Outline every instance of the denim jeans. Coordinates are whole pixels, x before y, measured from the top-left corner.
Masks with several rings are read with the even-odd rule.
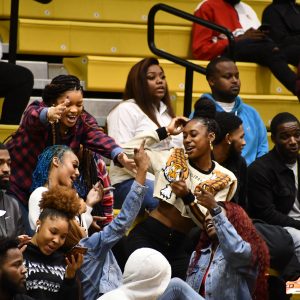
[[[191,287],[184,281],[178,278],[172,278],[167,288],[163,294],[157,299],[160,300],[203,300],[205,299],[201,296]]]
[[[114,190],[114,208],[119,209],[120,209],[126,197],[129,192],[134,179],[131,179],[124,181],[113,186],[117,189]],[[149,187],[148,188],[140,211],[142,212],[146,209],[149,211],[151,211],[157,207],[158,203],[159,200],[153,197],[154,183],[154,181],[147,179],[146,178],[145,186]]]

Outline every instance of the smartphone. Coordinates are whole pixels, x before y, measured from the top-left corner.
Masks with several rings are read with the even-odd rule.
[[[77,245],[75,245],[72,249],[68,251],[65,255],[71,263],[72,259],[71,255],[72,256],[73,255],[76,261],[78,258],[78,254],[83,254],[83,255],[87,253],[88,248]]]

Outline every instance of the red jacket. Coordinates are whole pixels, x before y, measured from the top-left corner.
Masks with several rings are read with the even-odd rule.
[[[222,0],[203,0],[198,7],[195,12],[195,16],[199,17],[203,19],[214,23],[221,26],[228,28],[232,32],[234,36],[244,33],[241,25],[239,21],[238,14],[234,7],[226,2]],[[192,47],[193,57],[196,59],[206,60],[210,60],[222,54],[227,46],[228,45],[228,41],[226,36],[210,29],[194,23],[193,25],[192,38]]]

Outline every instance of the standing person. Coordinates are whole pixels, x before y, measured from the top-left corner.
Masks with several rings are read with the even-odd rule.
[[[33,298],[25,295],[26,290],[25,286],[26,278],[26,269],[23,263],[23,255],[21,251],[18,247],[18,241],[13,239],[5,239],[0,241],[0,296],[1,300],[33,300]]]
[[[214,117],[215,113],[215,107],[211,102],[211,106],[207,110],[207,116],[189,121],[180,117],[174,118],[168,126],[160,128],[153,132],[145,132],[126,145],[129,153],[143,136],[147,136],[146,145],[151,161],[151,168],[156,176],[154,195],[159,201],[158,207],[152,211],[147,219],[136,226],[129,234],[127,240],[127,247],[129,256],[134,250],[144,247],[152,248],[162,253],[168,260],[172,268],[172,277],[178,277],[185,280],[189,256],[185,249],[185,243],[188,233],[195,224],[201,226],[205,215],[206,209],[194,202],[195,198],[193,194],[199,185],[214,190],[218,201],[230,201],[236,189],[236,179],[233,173],[222,167],[211,158],[212,145],[215,138],[217,127]],[[183,140],[185,151],[181,148],[176,148],[164,151],[157,151],[150,146],[171,135],[175,135],[183,131]],[[173,190],[173,182],[180,182],[180,186],[186,187],[179,192]]]
[[[130,141],[138,134],[146,130],[155,130],[159,127],[169,125],[172,119],[175,115],[172,108],[165,73],[156,58],[145,58],[133,66],[128,75],[124,95],[124,101],[111,111],[107,119],[108,131],[109,135],[116,139],[116,141],[122,145]],[[117,178],[111,173],[112,184],[116,187],[114,194],[117,207],[123,202],[126,195],[129,190],[134,178],[124,170],[120,170]],[[158,204],[157,200],[153,198],[154,176],[148,172],[146,185],[149,187],[145,198],[145,207],[150,211],[154,209]],[[178,147],[182,147],[182,135],[176,137],[171,137],[155,144],[156,149],[169,149],[174,146]]]
[[[31,296],[36,299],[43,300],[57,299],[58,300],[73,300],[79,299],[79,292],[80,288],[76,278],[76,272],[81,267],[83,260],[83,254],[79,254],[75,257],[67,258],[61,248],[64,244],[69,232],[70,223],[78,212],[80,208],[80,201],[76,191],[68,187],[56,186],[44,192],[40,203],[40,207],[42,211],[37,221],[37,229],[30,242],[23,253],[28,274],[26,280],[26,285],[27,295]]]
[[[239,77],[239,72],[235,63],[231,60],[225,57],[220,57],[213,59],[207,66],[206,73],[206,77],[211,89],[211,94],[206,93],[202,95],[198,101],[207,98],[214,102],[218,112],[224,111],[233,113],[240,117],[243,122],[243,128],[244,126],[246,144],[243,149],[242,156],[245,158],[248,165],[256,159],[256,158],[261,156],[268,152],[268,144],[266,128],[257,111],[252,107],[244,103],[239,96],[240,87],[241,83]]]
[[[237,61],[252,62],[260,64],[268,67],[276,78],[290,91],[295,95],[296,89],[296,75],[289,67],[285,56],[274,42],[261,30],[250,28],[245,31],[239,20],[239,15],[235,7],[241,0],[207,0],[201,2],[198,6],[195,12],[195,16],[224,27],[231,31],[235,39],[234,58]],[[228,55],[228,40],[225,35],[200,25],[193,23],[192,44],[193,55],[195,59],[207,60],[211,60],[221,55]]]
[[[206,299],[211,299],[215,300],[220,299],[220,294],[223,300],[248,300],[252,299],[263,300],[268,299],[267,294],[267,280],[266,275],[269,265],[269,255],[267,246],[257,232],[246,212],[237,204],[230,202],[216,203],[213,194],[203,189],[197,195],[197,199],[199,203],[208,209],[204,224],[204,230],[201,234],[199,242],[192,256],[187,278],[187,282]]]
[[[277,114],[272,120],[270,125],[271,131],[271,137],[275,147],[265,155],[258,159],[249,166],[248,171],[248,199],[250,215],[255,218],[259,218],[269,224],[279,225],[287,229],[294,241],[295,251],[297,257],[300,263],[300,215],[299,192],[299,164],[300,158],[299,154],[300,144],[300,123],[296,116],[286,112]]]
[[[287,61],[294,66],[298,66],[300,57],[300,21],[299,17],[300,11],[300,5],[294,0],[273,0],[271,4],[266,7],[263,12],[262,19],[263,24],[267,24],[269,27],[269,31],[268,35],[273,41],[277,43],[282,52],[286,55]]]
[[[133,161],[129,160],[122,152],[122,149],[108,136],[100,130],[94,117],[93,117],[83,109],[83,92],[78,78],[71,75],[59,75],[52,80],[45,88],[43,92],[43,101],[40,102],[36,101],[29,105],[24,114],[20,127],[7,144],[11,159],[12,173],[10,178],[11,182],[10,188],[8,192],[21,203],[21,207],[24,217],[27,218],[27,202],[29,198],[30,189],[32,181],[31,176],[36,164],[38,156],[47,146],[58,144],[63,144],[69,146],[74,152],[78,152],[80,144],[108,158],[113,159],[115,163],[122,165],[128,168],[132,168]]]
[[[9,153],[5,145],[0,142],[0,240],[7,238],[16,238],[20,235],[25,234],[25,229],[24,225],[21,211],[18,202],[12,197],[6,194],[6,191],[9,187],[10,180],[9,177],[11,173],[11,161]]]

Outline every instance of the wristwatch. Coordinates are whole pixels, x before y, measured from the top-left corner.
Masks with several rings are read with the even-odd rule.
[[[217,205],[219,206],[217,206],[212,209],[211,210],[210,212],[211,216],[215,216],[222,212],[222,210],[221,206]]]

